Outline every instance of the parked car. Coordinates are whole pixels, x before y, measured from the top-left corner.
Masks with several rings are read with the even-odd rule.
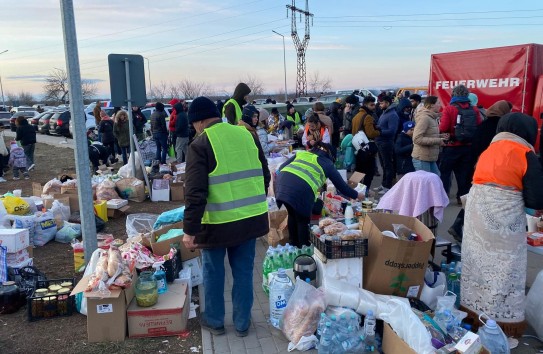
[[[6,128],[10,126],[11,113],[7,112],[0,112],[0,127],[2,128]]]
[[[26,118],[27,119],[31,119],[39,115],[38,111],[32,110],[30,111],[20,111],[13,114],[10,119],[10,125],[11,131],[15,132],[16,130],[16,126],[15,122],[17,118],[21,116]]]
[[[49,126],[50,118],[57,112],[53,111],[48,111],[41,114],[38,123],[37,131],[42,134],[45,134],[49,135]]]
[[[153,106],[151,107],[145,108],[141,110],[145,117],[149,120],[151,115],[155,110],[155,107]],[[170,116],[172,109],[173,108],[169,105],[164,105],[165,107],[165,112],[167,113],[168,117]]]
[[[26,112],[31,111],[36,112],[36,109],[32,107],[28,106],[19,106],[17,107],[13,107],[10,112],[13,114],[20,112]]]
[[[49,124],[49,132],[52,134],[58,135],[66,137],[71,137],[70,129],[69,129],[71,118],[70,111],[61,111],[57,112],[50,117]]]

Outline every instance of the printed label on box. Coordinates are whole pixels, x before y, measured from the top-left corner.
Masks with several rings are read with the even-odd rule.
[[[97,305],[97,312],[98,314],[111,313],[113,312],[113,308],[112,304],[99,304],[101,305]]]
[[[420,286],[410,286],[407,293],[407,297],[417,297],[419,292]]]

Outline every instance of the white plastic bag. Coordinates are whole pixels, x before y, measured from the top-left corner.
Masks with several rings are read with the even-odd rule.
[[[291,352],[295,350],[302,351],[306,351],[312,349],[316,347],[319,341],[315,335],[310,335],[312,336],[302,336],[298,343],[294,345],[291,341],[288,345],[288,352]]]
[[[91,258],[87,264],[83,277],[92,275],[96,269],[96,265],[102,253],[107,251],[97,248],[92,254]],[[82,314],[86,316],[87,314],[87,298],[83,297],[83,292],[82,292],[75,295],[76,299],[76,306],[78,311]]]
[[[421,293],[420,300],[426,304],[430,309],[435,310],[437,303],[437,298],[444,295],[447,290],[446,277],[443,272],[435,272],[428,268],[427,268],[425,276],[425,282]]]
[[[70,207],[69,205],[65,205],[57,200],[54,200],[51,207],[50,211],[53,215],[57,224],[58,227],[61,227],[63,223],[69,220],[71,213]]]
[[[144,175],[142,170],[140,158],[138,153],[137,151],[135,152],[130,154],[129,159],[127,164],[123,166],[119,169],[118,174],[123,178],[136,178],[140,180],[144,180]],[[132,161],[135,157],[135,162],[136,172],[135,177],[132,168]]]
[[[35,215],[24,216],[12,215],[6,215],[4,219],[9,221],[6,223],[11,224],[11,228],[16,229],[28,229],[29,233],[29,239],[31,244],[33,245],[34,236],[36,227],[35,222]]]
[[[55,238],[57,230],[56,222],[52,213],[48,211],[49,212],[39,212],[35,213],[35,231],[33,240],[35,246],[43,246],[47,243]]]
[[[543,269],[538,274],[528,293],[526,303],[526,318],[528,322],[536,332],[539,338],[543,338],[543,311],[541,310],[543,306]]]
[[[141,233],[146,234],[144,233],[149,233],[153,230],[153,226],[159,216],[156,214],[138,213],[140,214],[129,214],[126,219],[126,231],[129,238],[137,236]]]
[[[303,281],[298,276],[294,291],[284,311],[283,316],[280,321],[280,327],[287,338],[295,347],[303,337],[310,337],[316,330],[320,319],[320,315],[326,308],[326,302],[324,293],[319,289],[314,288],[313,286]]]
[[[379,314],[379,317],[389,324],[398,335],[401,338],[417,353],[424,354],[430,354],[436,352],[431,343],[432,337],[416,314],[412,311],[410,306],[404,302],[397,299],[392,299],[387,302],[387,306],[391,311]]]

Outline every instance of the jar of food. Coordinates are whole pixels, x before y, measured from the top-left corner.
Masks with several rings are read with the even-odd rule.
[[[57,298],[58,304],[57,303],[58,309],[58,315],[63,316],[63,315],[67,315],[69,312],[69,297],[70,289],[68,288],[62,288],[57,292],[58,294]]]
[[[0,288],[0,314],[10,314],[18,311],[22,304],[20,300],[20,292],[18,286],[13,281],[3,282]]]
[[[136,298],[138,306],[145,307],[149,307],[155,305],[157,302],[159,297],[156,279],[154,277],[152,272],[148,271],[143,271],[140,275],[137,281],[135,290],[136,294]]]

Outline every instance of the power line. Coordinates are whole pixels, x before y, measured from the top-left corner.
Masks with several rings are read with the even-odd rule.
[[[474,18],[462,18],[440,19],[408,19],[386,20],[379,20],[375,21],[369,20],[364,20],[364,23],[383,23],[406,22],[428,22],[451,21],[462,21],[485,20],[493,20],[516,19],[523,19],[542,18],[543,15],[539,16],[528,16],[512,17],[510,16],[506,17]],[[332,20],[318,20],[317,23],[333,23],[338,21]],[[342,23],[349,22],[359,23],[361,20],[343,20]]]
[[[383,26],[374,25],[370,26],[366,26],[362,25],[358,26],[353,25],[345,26],[338,25],[336,26],[319,26],[319,28],[374,28],[379,27],[402,28],[444,28],[451,27],[451,25],[405,25]],[[511,26],[539,26],[543,25],[543,23],[531,23],[511,24],[507,24],[501,23],[499,24],[462,24],[463,27],[488,27]]]
[[[429,13],[402,14],[398,14],[370,15],[356,15],[334,16],[319,16],[315,17],[316,19],[325,18],[334,18],[338,19],[345,18],[362,18],[385,17],[395,17],[418,16],[428,16],[451,15],[456,15],[477,14],[500,13],[523,12],[530,12],[543,11],[543,9],[518,9],[514,10],[506,10],[484,11],[460,12]]]

